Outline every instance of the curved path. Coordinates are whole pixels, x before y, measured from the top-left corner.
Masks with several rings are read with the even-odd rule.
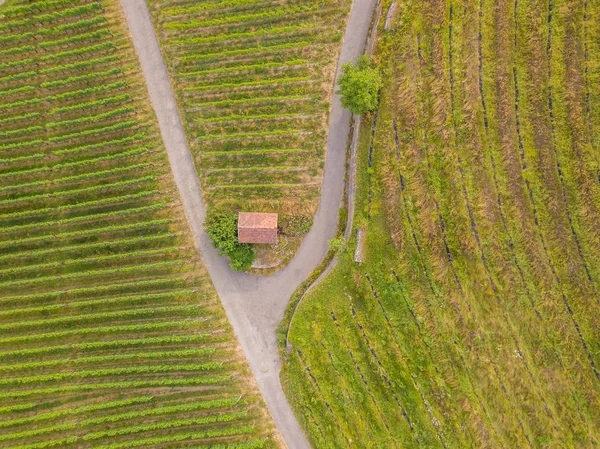
[[[165,65],[145,0],[121,0],[159,124],[175,179],[196,243],[232,325],[275,422],[289,449],[309,449],[310,446],[293,413],[282,390],[279,375],[281,364],[275,330],[282,318],[290,297],[297,287],[322,261],[328,250],[328,241],[335,236],[338,224],[338,213],[343,193],[347,142],[350,129],[351,114],[342,107],[338,96],[334,95],[331,109],[322,195],[312,228],[289,265],[272,276],[262,277],[233,272],[224,258],[218,256],[203,229],[205,209],[197,176]],[[340,56],[338,76],[341,64],[355,59],[362,54],[373,12],[377,0],[354,0]]]

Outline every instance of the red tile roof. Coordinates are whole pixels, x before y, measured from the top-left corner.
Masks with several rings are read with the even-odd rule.
[[[240,212],[238,216],[238,241],[241,243],[278,243],[277,225],[278,215],[273,213]]]

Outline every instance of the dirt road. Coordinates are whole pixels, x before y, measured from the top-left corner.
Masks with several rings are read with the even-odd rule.
[[[338,224],[338,213],[343,193],[347,141],[350,128],[350,113],[342,107],[337,94],[333,98],[330,116],[326,158],[321,201],[311,230],[304,240],[297,254],[287,267],[270,277],[261,277],[233,272],[224,258],[218,256],[203,229],[205,209],[197,176],[165,65],[145,0],[121,0],[157,116],[176,183],[198,248],[268,406],[279,430],[290,449],[310,449],[309,444],[284,395],[279,378],[281,364],[275,330],[282,318],[290,296],[297,287],[324,258],[328,250],[328,241],[335,236]],[[376,0],[354,0],[340,56],[340,64],[355,59],[362,54]]]

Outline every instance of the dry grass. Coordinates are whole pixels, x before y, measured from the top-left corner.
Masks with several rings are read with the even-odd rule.
[[[294,348],[283,371],[288,393],[317,447],[379,447],[511,447],[597,447],[600,439],[600,399],[598,295],[600,241],[592,223],[598,223],[597,155],[590,145],[599,129],[594,110],[587,111],[586,89],[598,89],[585,81],[597,76],[599,52],[582,52],[597,27],[584,24],[584,8],[591,19],[597,7],[577,1],[498,2],[455,0],[420,2],[399,1],[395,33],[381,32],[378,56],[386,81],[375,129],[373,168],[366,170],[370,129],[363,129],[360,185],[356,222],[368,228],[366,263],[356,266],[347,255],[328,279],[305,298],[289,335]]]

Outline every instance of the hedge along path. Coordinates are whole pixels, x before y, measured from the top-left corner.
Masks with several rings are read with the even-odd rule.
[[[0,407],[3,447],[129,447],[176,442],[182,447],[226,444],[230,447],[279,448],[273,426],[249,374],[206,272],[196,257],[170,176],[170,172],[131,46],[123,27],[121,10],[114,0],[45,0],[36,2],[12,1],[0,9],[0,289]]]
[[[198,174],[208,208],[225,204],[246,208],[277,210],[280,214],[312,216],[316,209],[321,183],[327,135],[326,129],[338,50],[351,0],[305,1],[242,0],[202,3],[184,1],[148,2],[171,76]]]

